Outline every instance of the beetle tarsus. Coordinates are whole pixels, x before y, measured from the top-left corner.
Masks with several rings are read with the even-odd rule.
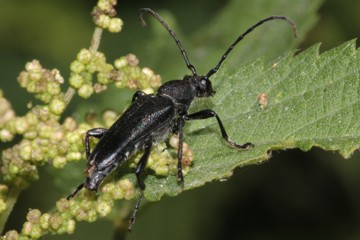
[[[140,196],[138,198],[134,208],[131,216],[129,222],[128,231],[131,232],[133,224],[134,224],[136,220],[136,216],[142,199],[143,197],[143,190],[141,190]]]

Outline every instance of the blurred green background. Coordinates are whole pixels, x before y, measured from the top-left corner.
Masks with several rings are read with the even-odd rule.
[[[360,239],[360,156],[357,151],[350,159],[345,160],[336,153],[313,149],[306,153],[296,150],[273,152],[273,157],[267,163],[237,169],[232,177],[226,181],[209,183],[201,188],[185,192],[176,198],[166,197],[159,202],[148,204],[140,210],[133,233],[127,235],[126,239],[320,239]],[[160,0],[152,2],[139,0],[135,1],[119,1],[117,8],[118,14],[125,22],[123,31],[119,34],[104,33],[100,48],[107,56],[109,61],[131,52],[139,57],[141,66],[148,66],[162,75],[163,80],[179,78],[188,73],[177,49],[168,35],[161,27],[151,24],[145,29],[139,26],[137,16],[138,8],[149,7],[160,12],[169,21],[181,39],[193,63],[200,72],[205,72],[214,65],[227,45],[249,25],[262,17],[273,14],[283,14],[292,17],[294,0],[273,0],[275,7],[268,6],[268,0],[236,1],[227,0],[169,1]],[[89,13],[97,1],[0,0],[0,55],[1,69],[0,86],[20,116],[27,111],[26,104],[34,99],[17,85],[16,77],[28,60],[37,59],[47,68],[58,68],[66,79],[69,75],[69,65],[80,49],[89,46],[93,28]],[[296,16],[294,20],[301,23],[299,27],[299,37],[292,49],[303,50],[315,43],[322,42],[321,52],[358,36],[360,31],[360,2],[355,0],[335,0],[315,1],[297,0],[297,5],[304,7],[296,12],[305,12],[310,8],[317,9],[318,22],[314,15]],[[38,208],[44,212],[50,209],[58,198],[67,196],[82,178],[83,163],[68,166],[63,170],[41,169],[41,180],[22,193],[6,228],[21,230],[28,208]],[[76,97],[67,111],[80,121],[83,113],[90,110],[99,111],[105,108],[115,108],[118,112],[125,101],[129,101],[131,93],[110,88],[111,94],[97,95],[86,101]],[[260,30],[239,46],[240,58],[232,57],[227,66],[232,69],[238,64],[251,61],[267,52],[270,61],[291,49],[272,45],[260,45],[259,41],[266,38]],[[47,236],[43,239],[112,239],[114,235],[113,222],[102,220],[95,223],[79,223],[75,234],[70,236]],[[238,19],[226,18],[226,12],[234,6],[240,7]],[[64,171],[73,180],[70,184],[62,178]],[[217,35],[213,28],[229,29]],[[247,23],[241,29],[236,26],[243,21]],[[0,143],[1,149],[12,145]],[[202,46],[212,46],[211,51]],[[113,102],[119,102],[119,107]],[[302,17],[310,19],[305,21]]]

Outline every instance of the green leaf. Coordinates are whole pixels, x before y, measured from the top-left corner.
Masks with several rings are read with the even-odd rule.
[[[186,140],[195,155],[195,161],[189,173],[185,178],[185,190],[201,186],[208,182],[230,177],[235,167],[251,164],[257,164],[269,158],[272,150],[299,148],[306,151],[313,147],[319,147],[327,150],[338,151],[345,157],[349,157],[360,145],[360,109],[359,92],[360,88],[359,53],[355,45],[355,41],[350,41],[334,49],[319,55],[319,44],[294,57],[290,54],[271,64],[259,60],[241,67],[234,74],[230,75],[223,71],[211,78],[217,92],[215,97],[210,99],[202,99],[196,102],[189,112],[195,112],[205,108],[210,108],[218,113],[231,139],[240,144],[251,142],[255,144],[255,148],[244,151],[237,151],[227,145],[221,138],[220,131],[215,119],[200,120],[187,123],[185,130]],[[147,186],[145,194],[148,200],[158,200],[164,194],[173,196],[179,194],[182,190],[178,184],[174,175],[166,178],[159,178],[155,176],[148,176],[146,180]],[[268,103],[264,110],[260,108],[257,97],[259,93],[266,93],[268,97]]]

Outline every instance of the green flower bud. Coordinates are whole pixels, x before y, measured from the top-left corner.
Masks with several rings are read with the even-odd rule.
[[[64,79],[61,75],[59,70],[58,69],[55,69],[51,70],[51,73],[54,78],[54,79],[56,82],[61,84],[64,83]]]
[[[106,12],[111,10],[112,6],[110,1],[108,0],[100,0],[97,2],[97,6],[103,11],[107,11]]]
[[[76,121],[72,118],[71,117],[67,117],[64,122],[63,125],[64,129],[67,131],[74,131],[76,129],[77,125]]]
[[[120,69],[126,67],[128,65],[128,61],[127,61],[126,57],[121,57],[117,59],[116,59],[114,63],[115,67],[118,69]]]
[[[34,81],[39,81],[42,77],[42,71],[40,70],[33,70],[29,71],[29,76],[28,74],[29,80]]]
[[[53,95],[57,95],[60,94],[61,90],[59,83],[52,81],[53,82],[49,82],[47,86],[47,90],[49,94],[55,96]]]
[[[38,225],[34,225],[31,230],[30,237],[33,239],[38,239],[42,236],[42,232],[40,226]]]
[[[77,55],[77,60],[83,64],[86,64],[90,62],[92,58],[92,56],[91,52],[87,49],[81,49],[79,53]]]
[[[56,156],[53,161],[53,166],[56,168],[62,168],[66,165],[67,161],[67,159],[65,157],[61,156]]]
[[[42,231],[39,225],[33,225],[31,231],[30,235],[32,239],[37,239],[41,237],[42,235]]]
[[[88,220],[86,221],[91,222],[92,222],[96,221],[97,217],[97,212],[93,209],[91,210],[89,210],[88,213]]]
[[[85,81],[83,77],[79,74],[71,74],[70,78],[69,79],[69,84],[73,87],[77,89],[81,87],[84,83]]]
[[[29,236],[31,233],[33,224],[29,222],[25,222],[23,225],[22,232],[23,235]]]
[[[0,141],[5,142],[11,141],[14,137],[14,135],[7,129],[1,129],[0,132]]]
[[[102,198],[98,198],[96,206],[96,210],[99,214],[99,215],[103,217],[107,215],[111,212],[112,208],[112,202],[110,201],[105,200]]]
[[[53,99],[50,103],[50,111],[55,114],[57,115],[61,115],[65,109],[66,108],[66,104],[64,100],[57,98]]]
[[[109,25],[108,26],[109,31],[113,33],[116,33],[121,31],[123,25],[123,21],[119,18],[112,18],[110,21]]]
[[[18,174],[20,170],[19,167],[12,162],[11,164],[10,162],[9,169],[9,173],[13,175],[17,175]]]
[[[22,118],[17,118],[15,123],[15,127],[16,131],[18,134],[22,134],[28,130],[29,126],[28,121],[27,123],[26,118],[20,117]]]
[[[66,140],[71,144],[75,144],[79,142],[79,141],[82,142],[82,139],[81,134],[80,136],[78,132],[70,132],[66,134]]]
[[[102,13],[99,17],[97,22],[98,26],[105,29],[109,27],[111,20],[111,18],[107,15],[103,14]]]
[[[30,160],[31,158],[31,156],[32,148],[30,144],[21,144],[21,147],[19,151],[19,156],[25,161]]]
[[[23,136],[25,139],[32,140],[36,138],[38,136],[36,131],[28,131],[24,133]]]
[[[26,88],[29,82],[29,78],[28,73],[29,72],[23,71],[19,74],[18,79],[18,81],[21,87]]]
[[[66,157],[67,161],[78,161],[82,159],[82,154],[79,152],[71,152],[67,154]]]
[[[88,219],[88,215],[87,210],[86,212],[83,208],[79,208],[78,211],[77,211],[75,216],[77,221],[87,221]]]
[[[79,61],[78,60],[74,60],[71,64],[70,66],[70,70],[73,72],[78,74],[84,71],[85,69],[85,65]]]
[[[78,91],[79,96],[80,96],[86,99],[90,97],[93,94],[94,90],[92,86],[88,84],[85,84],[81,86]]]
[[[107,73],[99,72],[97,75],[97,79],[98,83],[103,84],[105,85],[110,83],[110,80]]]
[[[50,227],[55,230],[59,229],[62,224],[63,224],[63,220],[60,215],[55,213],[55,214],[50,215],[50,217],[48,221]]]
[[[31,209],[28,213],[26,217],[28,221],[32,223],[37,224],[40,222],[40,218],[41,214],[40,210],[36,209]]]
[[[66,232],[69,234],[73,234],[75,230],[76,222],[74,220],[70,219],[67,223],[66,228]]]
[[[51,137],[52,133],[53,130],[51,125],[47,125],[43,124],[38,127],[38,132],[40,137],[45,139],[49,139]]]
[[[37,115],[32,112],[28,112],[25,117],[26,117],[27,121],[29,124],[30,125],[37,125],[39,121],[38,122],[38,118]]]
[[[26,63],[25,68],[28,71],[37,70],[41,70],[42,68],[42,67],[39,61],[38,60],[34,60],[30,62],[28,62]]]
[[[43,213],[45,214],[41,215],[39,225],[40,223],[41,228],[46,229],[50,228],[49,227],[49,220],[51,216],[49,213]]]
[[[62,198],[56,202],[56,206],[58,211],[61,212],[68,211],[70,208],[70,204],[68,200],[64,198]]]
[[[123,199],[125,195],[123,190],[120,188],[115,188],[111,193],[111,195],[112,199],[117,200]]]
[[[14,230],[12,230],[8,231],[5,235],[5,236],[4,240],[19,240],[19,236],[18,232]]]
[[[139,63],[139,59],[135,56],[137,55],[132,54],[128,54],[126,57],[126,59],[129,65],[134,67],[138,65]],[[140,68],[133,68],[131,69],[136,72],[134,72],[135,75],[139,75],[140,73]]]
[[[135,190],[133,185],[129,179],[122,179],[124,180],[120,180],[119,183],[120,188],[123,189],[125,195],[124,196],[126,200],[130,200],[134,198],[135,196]]]

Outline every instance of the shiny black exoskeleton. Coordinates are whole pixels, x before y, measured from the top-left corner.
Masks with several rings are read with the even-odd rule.
[[[135,172],[141,193],[135,206],[134,211],[130,220],[129,231],[134,221],[145,187],[141,174],[147,162],[152,146],[162,139],[169,133],[179,134],[178,162],[177,173],[178,179],[182,185],[185,178],[183,178],[181,161],[182,157],[182,152],[183,128],[186,121],[215,117],[218,123],[223,139],[231,146],[237,149],[247,149],[254,146],[252,143],[238,144],[230,140],[218,115],[213,111],[209,109],[203,110],[189,115],[188,110],[194,98],[208,97],[216,94],[209,79],[211,75],[217,72],[220,66],[234,46],[240,41],[249,33],[257,27],[265,22],[276,19],[286,20],[292,27],[296,34],[295,24],[285,16],[272,16],[264,19],[258,22],[237,38],[235,42],[231,45],[222,57],[218,64],[205,75],[199,76],[194,66],[190,64],[187,55],[175,33],[159,15],[149,8],[140,9],[140,22],[145,25],[142,14],[148,13],[157,19],[169,32],[174,39],[182,54],[188,68],[192,71],[192,75],[185,76],[182,80],[173,80],[161,85],[156,94],[146,94],[140,91],[136,92],[131,105],[113,125],[109,129],[97,128],[89,130],[86,134],[85,140],[88,165],[85,171],[87,177],[84,183],[80,185],[68,199],[72,199],[80,189],[85,188],[91,191],[97,191],[104,178],[114,171],[117,167],[128,159],[141,149],[144,149],[144,153],[139,161]],[[90,136],[100,139],[91,153],[89,140]]]

